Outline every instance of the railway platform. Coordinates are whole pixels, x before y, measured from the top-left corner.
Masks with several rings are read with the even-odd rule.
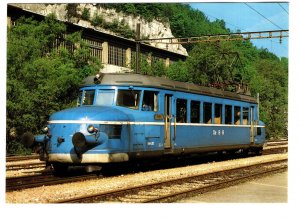
[[[279,173],[249,181],[244,183],[210,192],[204,193],[200,195],[184,199],[179,201],[181,203],[288,203],[288,173],[286,170],[285,172]]]

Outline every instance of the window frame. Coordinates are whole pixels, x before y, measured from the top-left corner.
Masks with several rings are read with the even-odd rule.
[[[238,105],[234,106],[234,125],[242,125],[241,119],[242,115],[241,112],[242,114],[241,106],[236,106]],[[236,116],[236,109],[238,109],[237,114]],[[239,118],[240,119],[236,119],[237,115]],[[239,116],[238,114],[239,112]]]
[[[93,106],[95,101],[95,96],[96,90],[94,89],[85,89],[84,88],[81,102],[81,106]],[[85,93],[88,92],[93,92],[93,100],[91,104],[84,104],[85,97]]]
[[[116,90],[114,89],[97,89],[97,90],[94,101],[94,105],[97,106],[114,106],[115,104],[116,98],[115,100],[116,96]],[[102,105],[97,104],[96,105],[99,94],[104,93],[106,92],[107,93],[109,92],[113,94],[113,98],[112,103],[111,105],[102,104]]]
[[[191,100],[190,103],[190,111],[189,109],[190,113],[189,113],[190,115],[190,123],[201,123],[201,101],[197,100]],[[192,108],[193,110],[193,105],[191,104],[195,103],[198,104],[198,117],[197,121],[198,120],[197,122],[193,122],[192,119],[193,119],[192,115],[193,113]]]
[[[179,123],[188,123],[188,100],[183,98],[176,98],[176,103],[175,101],[176,109],[176,122]],[[179,101],[182,101],[183,105],[184,104],[183,102],[185,101],[185,117],[183,117],[180,115],[180,111],[178,111],[178,105]],[[181,122],[181,118],[183,118],[182,120]]]
[[[142,96],[141,107],[141,111],[150,112],[158,112],[159,110],[159,93],[158,91],[150,90],[143,90]],[[144,102],[145,96],[145,94],[146,92],[153,93],[153,109],[151,110],[146,110],[142,109],[145,107],[143,107],[145,100]]]
[[[214,119],[214,124],[222,124],[223,114],[223,104],[218,103],[214,103],[214,114],[213,119],[214,117],[213,121]],[[220,116],[216,117],[217,111],[216,109],[219,109],[218,113],[219,115]],[[216,123],[216,118],[219,118],[219,123]],[[219,108],[216,107],[218,106]]]
[[[232,120],[233,116],[233,107],[234,106],[225,104],[224,114],[225,118],[224,123],[225,124],[233,125],[233,118]],[[227,112],[226,108],[227,109],[230,108],[230,111]],[[231,116],[228,118],[227,115]]]
[[[203,123],[206,124],[212,124],[213,116],[213,103],[211,102],[203,102],[203,111],[202,109],[203,115]],[[207,116],[206,111],[207,111],[206,109],[206,105],[209,106],[210,106],[210,120],[209,118],[206,122],[206,114]]]
[[[249,121],[250,109],[249,111],[250,108],[246,106],[247,107],[243,106],[242,109],[243,113],[242,111],[242,124],[244,125],[248,125],[250,120]],[[244,123],[244,120],[246,117],[247,123]],[[246,109],[248,110],[245,110]]]
[[[141,107],[141,96],[142,90],[126,89],[118,89],[117,92],[115,101],[115,105],[118,106],[134,110],[139,110]],[[123,92],[121,91],[134,92],[138,92],[138,98],[137,103],[135,107],[122,105],[119,105],[118,100],[119,100],[119,96],[120,92]]]

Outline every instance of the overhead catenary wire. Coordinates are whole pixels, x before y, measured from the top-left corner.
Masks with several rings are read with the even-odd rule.
[[[273,22],[258,11],[248,4],[247,3],[243,3],[246,5],[251,9],[267,20],[271,23],[277,27],[282,30],[284,28],[282,28]]]
[[[244,30],[242,29],[238,26],[237,26],[226,21],[225,23],[232,26],[238,28],[235,30]],[[222,20],[220,19],[205,12],[205,16],[206,15],[213,18],[217,20]]]
[[[246,32],[246,29],[245,29],[233,24],[226,21],[226,25],[227,24],[233,27],[237,30]],[[287,49],[287,45],[286,45],[280,41],[281,42],[274,41],[270,38],[271,39],[267,39],[274,43],[279,44],[282,46],[286,47]],[[205,15],[217,20],[220,20],[220,18],[216,18],[218,17],[212,15],[205,12],[204,15],[205,13]],[[280,6],[282,7],[281,4]]]
[[[288,11],[279,3],[277,3],[285,12],[289,15]]]

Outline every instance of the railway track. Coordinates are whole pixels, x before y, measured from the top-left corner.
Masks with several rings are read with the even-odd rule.
[[[42,162],[38,163],[27,163],[12,165],[7,165],[6,168],[7,172],[9,169],[10,171],[17,170],[29,169],[44,168],[46,167],[46,163],[45,162]]]
[[[18,177],[8,178],[6,180],[6,192],[7,192],[24,189],[37,187],[42,186],[54,185],[67,183],[80,181],[99,178],[96,174],[82,175],[77,175],[67,174],[69,175],[63,177],[59,177],[54,175],[50,172],[39,175],[35,175]]]
[[[144,203],[155,202],[173,202],[181,198],[205,192],[229,186],[268,174],[283,171],[287,169],[287,159],[282,160],[273,161],[266,163],[262,163],[244,167],[238,167],[234,169],[220,171],[218,172],[189,176],[182,178],[171,179],[163,182],[156,182],[130,187],[122,188],[105,192],[89,195],[57,201],[52,203],[84,203],[107,202]]]
[[[283,140],[272,141],[268,141],[267,144],[267,146],[272,146],[283,145],[287,145],[288,144],[288,140],[283,139]]]
[[[39,154],[31,154],[33,155],[19,156],[7,156],[6,158],[6,162],[21,161],[28,160],[32,160],[39,159]]]
[[[53,175],[51,171],[47,171],[46,173],[38,174],[39,175],[24,176],[18,177],[6,178],[6,191],[12,191],[24,189],[37,187],[44,186],[53,185],[79,181],[89,179],[100,178],[95,175],[80,175],[72,173],[72,172],[64,177],[58,177]],[[7,166],[7,170],[33,169],[39,167],[45,167],[45,163],[30,163],[26,164]],[[287,152],[287,146],[273,146],[269,148],[263,150],[263,155],[279,153],[283,153]],[[216,160],[216,156],[209,156],[204,158],[204,160],[198,164],[209,162],[212,160]],[[231,156],[226,157],[226,155],[219,159],[219,161],[222,161],[231,159]],[[133,173],[131,172],[125,172],[123,171],[119,173]],[[115,176],[113,174],[108,176]],[[178,166],[172,166],[173,168]],[[118,170],[115,172],[118,173]]]
[[[6,170],[16,170],[29,169],[33,169],[37,168],[46,167],[46,165],[44,162],[36,163],[28,163],[12,164],[11,162],[26,160],[38,160],[39,155],[32,155],[28,156],[18,156],[10,157],[10,159],[8,160],[9,164],[6,165]],[[262,154],[264,155],[271,154],[286,152],[288,151],[287,143],[288,142],[284,140],[282,141],[270,142],[271,144],[268,143],[266,147],[264,149]],[[280,146],[282,145],[287,145],[285,146]]]

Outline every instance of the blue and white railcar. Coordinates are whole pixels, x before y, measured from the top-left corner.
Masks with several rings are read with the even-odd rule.
[[[257,99],[252,97],[206,87],[202,87],[192,84],[173,81],[167,79],[136,74],[99,74],[95,77],[88,77],[79,92],[78,107],[72,108],[55,113],[50,116],[46,135],[35,136],[35,141],[44,143],[44,154],[47,162],[53,164],[55,169],[60,170],[65,166],[73,164],[101,164],[113,162],[123,162],[138,158],[143,158],[173,154],[177,155],[202,152],[219,151],[253,150],[260,153],[265,142],[265,127],[263,122],[259,121]]]

